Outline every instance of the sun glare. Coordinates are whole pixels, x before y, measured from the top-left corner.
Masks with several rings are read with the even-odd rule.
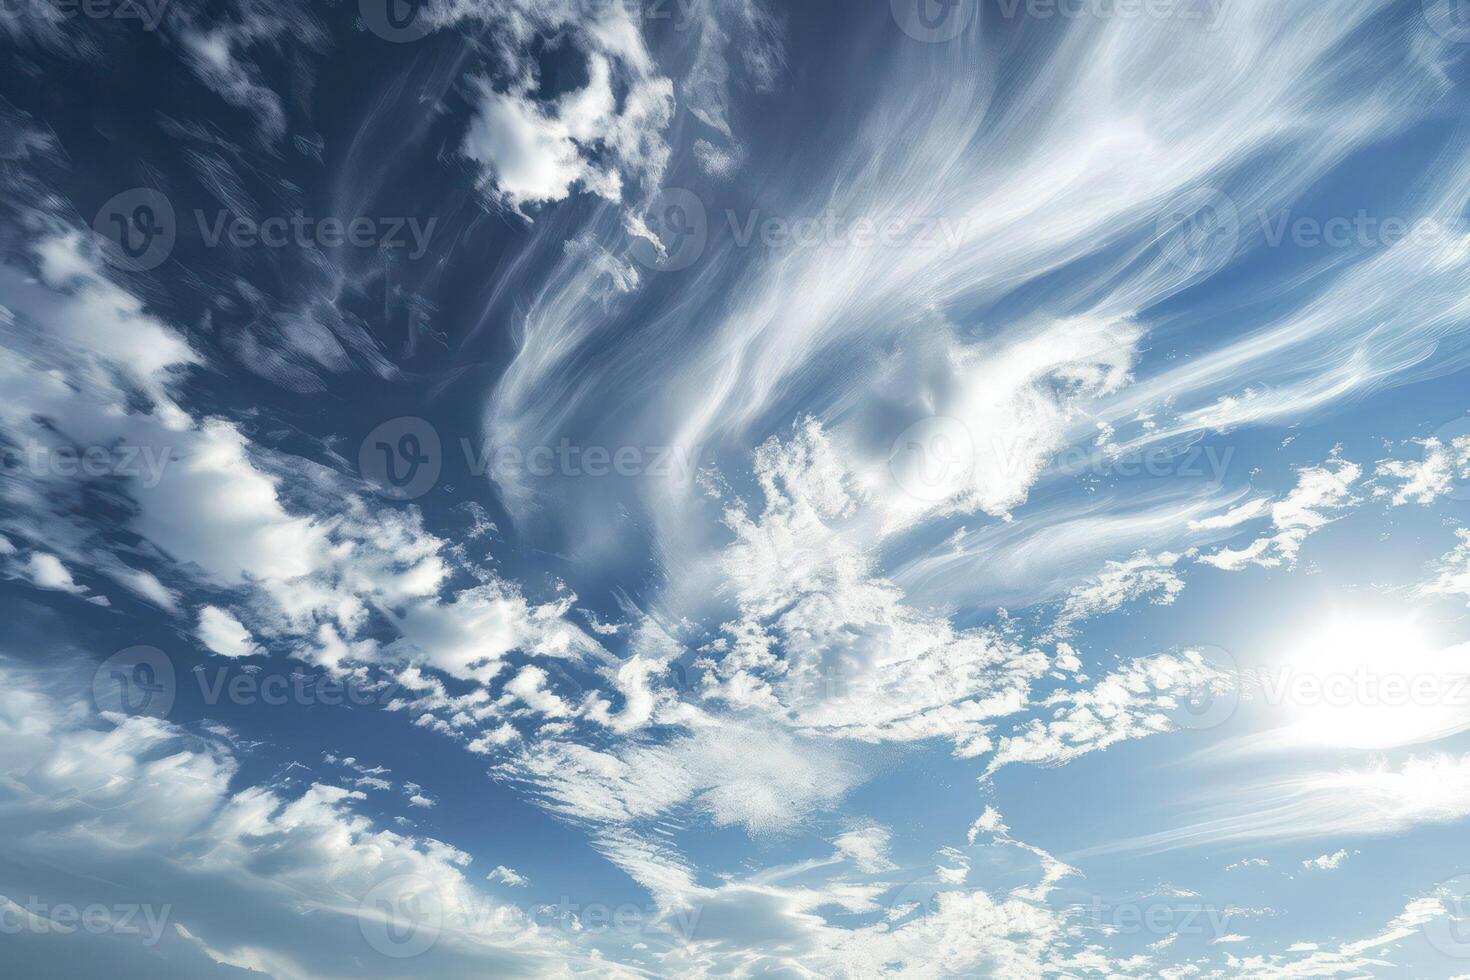
[[[1470,726],[1470,644],[1443,649],[1410,617],[1337,616],[1311,635],[1282,662],[1262,673],[1259,685],[1269,707],[1285,716],[1292,743],[1359,749],[1376,749],[1429,741]]]

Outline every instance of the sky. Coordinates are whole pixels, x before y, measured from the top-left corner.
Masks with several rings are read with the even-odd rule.
[[[1457,0],[114,0],[0,1],[0,773],[0,946],[9,970],[27,977],[1470,977],[1470,86],[1470,4]]]

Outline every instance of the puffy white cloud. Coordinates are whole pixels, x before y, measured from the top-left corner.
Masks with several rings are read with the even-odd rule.
[[[772,438],[755,453],[755,471],[765,499],[763,509],[753,517],[732,506],[725,517],[736,538],[719,561],[728,588],[740,605],[741,618],[724,626],[729,641],[709,663],[713,672],[703,696],[740,708],[776,712],[799,727],[831,737],[904,741],[941,737],[952,739],[961,754],[974,755],[990,749],[988,719],[1018,711],[1027,701],[1030,682],[1046,670],[1046,657],[996,630],[955,630],[944,617],[923,613],[907,605],[902,589],[876,574],[869,546],[845,533],[863,498],[820,425],[808,420],[785,443]]]
[[[1301,864],[1303,868],[1310,870],[1335,870],[1349,857],[1348,852],[1342,848],[1332,853],[1321,855],[1315,858],[1303,860]]]
[[[203,606],[199,613],[197,633],[201,642],[213,652],[225,657],[242,657],[260,652],[248,630],[228,611],[215,606]]]
[[[552,5],[533,18],[550,26],[571,27],[584,48],[588,74],[587,84],[548,103],[537,99],[533,64],[524,63],[506,88],[498,88],[489,78],[476,79],[477,106],[460,151],[482,169],[480,184],[488,196],[523,214],[529,206],[565,200],[576,187],[618,203],[624,196],[624,175],[655,188],[670,154],[662,134],[673,116],[673,82],[653,74],[641,44],[622,31],[601,29],[629,15],[613,5],[603,9],[607,20],[581,26]],[[614,96],[615,80],[623,95]]]

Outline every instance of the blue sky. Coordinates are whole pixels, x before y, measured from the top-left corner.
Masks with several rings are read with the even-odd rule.
[[[0,10],[0,707],[0,936],[21,975],[62,977],[769,976],[1449,977],[1470,975],[1470,617],[1470,156],[1464,151],[1470,12],[1459,0],[933,0],[783,4],[765,0],[353,0],[337,3],[23,0]]]

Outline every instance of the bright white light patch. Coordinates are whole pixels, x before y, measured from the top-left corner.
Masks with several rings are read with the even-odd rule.
[[[1269,708],[1291,720],[1280,733],[1290,745],[1329,746],[1352,749],[1378,749],[1432,741],[1470,727],[1470,643],[1441,649],[1409,618],[1337,617],[1281,662],[1260,672],[1259,687]]]

